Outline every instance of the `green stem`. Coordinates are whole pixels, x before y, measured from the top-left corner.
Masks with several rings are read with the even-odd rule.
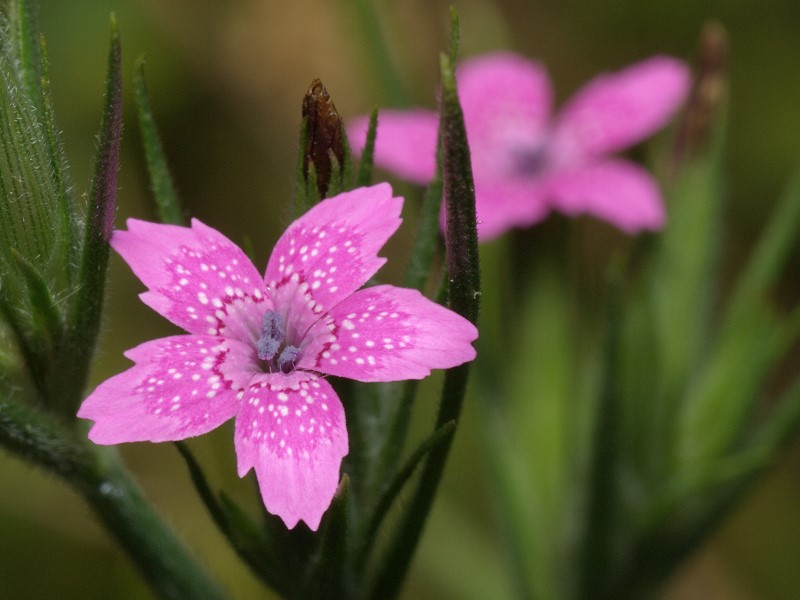
[[[145,581],[151,586],[156,597],[166,600],[220,600],[225,597],[218,587],[143,495],[141,490],[121,464],[114,450],[94,445],[80,438],[61,422],[29,406],[0,397],[0,446],[60,476],[83,496],[98,518],[127,553]]]

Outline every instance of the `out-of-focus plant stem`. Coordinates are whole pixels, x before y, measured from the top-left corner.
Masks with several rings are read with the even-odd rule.
[[[12,452],[63,478],[88,502],[97,517],[126,551],[144,579],[152,588],[156,597],[168,600],[217,600],[226,597],[159,515],[121,464],[114,450],[92,444],[57,420],[29,406],[0,397],[0,445]]]

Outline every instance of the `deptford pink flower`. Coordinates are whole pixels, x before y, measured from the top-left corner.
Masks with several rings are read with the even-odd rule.
[[[629,233],[662,228],[665,220],[663,201],[654,180],[645,170],[632,162],[608,156],[641,140],[662,127],[685,98],[689,87],[689,71],[681,61],[662,56],[650,58],[616,73],[598,76],[587,84],[555,116],[551,116],[552,91],[543,65],[511,53],[494,53],[464,61],[456,73],[472,159],[480,240],[490,240],[511,228],[532,225],[554,210],[570,215],[586,213],[609,222]],[[425,185],[434,175],[438,120],[435,112],[417,109],[408,111],[385,110],[380,113],[374,163],[412,181]],[[354,119],[348,131],[354,148],[360,151],[364,146],[367,118]]]
[[[235,447],[240,477],[254,467],[267,510],[280,516],[290,529],[301,519],[315,531],[336,490],[342,458],[349,452],[343,407],[325,375],[334,375],[369,382],[424,378],[435,368],[448,368],[473,359],[477,329],[465,319],[412,290],[383,285],[358,290],[386,261],[376,253],[399,226],[402,198],[393,197],[388,183],[349,192],[323,201],[291,224],[275,246],[263,278],[240,248],[217,231],[194,219],[190,228],[128,220],[128,231],[115,231],[110,243],[149,289],[140,296],[147,305],[189,333],[146,342],[125,353],[136,365],[99,385],[81,406],[77,416],[95,421],[88,435],[96,444],[177,440],[206,433],[235,416]]]

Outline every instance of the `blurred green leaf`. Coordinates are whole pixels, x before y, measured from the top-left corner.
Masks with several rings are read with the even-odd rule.
[[[374,0],[354,0],[357,17],[359,21],[358,29],[366,38],[367,55],[373,59],[380,83],[380,87],[386,90],[393,106],[404,107],[410,104],[408,95],[402,83],[389,51],[380,21],[374,5]]]

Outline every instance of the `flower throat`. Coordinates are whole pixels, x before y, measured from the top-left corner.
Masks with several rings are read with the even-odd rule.
[[[275,311],[270,309],[265,312],[262,325],[261,337],[256,342],[257,355],[260,360],[266,361],[270,372],[279,371],[283,373],[290,373],[294,368],[294,364],[300,351],[299,347],[292,345],[285,345],[286,331],[284,319]]]

